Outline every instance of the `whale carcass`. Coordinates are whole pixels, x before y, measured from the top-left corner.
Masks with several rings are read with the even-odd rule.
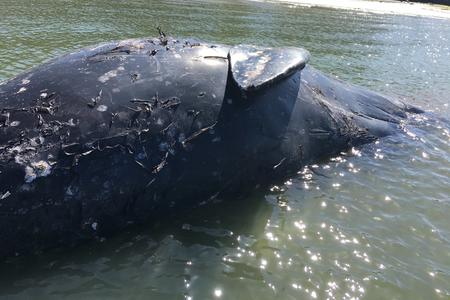
[[[335,154],[354,146],[369,142],[397,131],[407,111],[418,112],[414,108],[365,89],[330,78],[308,65],[308,52],[299,48],[268,48],[244,45],[230,46],[210,44],[192,40],[178,40],[162,36],[154,39],[136,39],[103,44],[59,57],[0,84],[0,246],[0,257],[34,252],[51,247],[73,245],[113,233],[130,225],[147,222],[159,214],[168,214],[194,206],[204,200],[224,194],[238,194],[296,171],[303,166]]]

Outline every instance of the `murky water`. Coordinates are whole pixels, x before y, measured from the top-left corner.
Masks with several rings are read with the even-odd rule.
[[[163,220],[154,225],[124,233],[98,244],[84,246],[65,253],[48,254],[31,261],[2,266],[0,272],[0,299],[335,299],[417,299],[450,298],[450,123],[444,120],[450,118],[450,21],[415,17],[365,14],[335,10],[243,1],[214,0],[170,1],[144,0],[134,1],[2,0],[0,4],[0,80],[8,78],[47,59],[67,51],[106,40],[155,35],[157,24],[175,36],[192,36],[211,41],[231,44],[244,43],[277,46],[302,46],[311,52],[313,65],[340,78],[404,99],[431,112],[411,120],[400,134],[351,151],[322,164],[299,170],[299,175],[265,192],[246,199],[232,199],[206,206],[180,216],[178,220]]]

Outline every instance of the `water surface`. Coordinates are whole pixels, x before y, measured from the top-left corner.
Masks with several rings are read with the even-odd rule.
[[[399,134],[353,150],[329,161],[300,170],[297,176],[268,190],[243,199],[233,199],[201,207],[174,220],[163,220],[157,224],[122,234],[94,245],[87,245],[65,253],[50,254],[18,264],[2,266],[0,270],[0,299],[316,299],[445,299],[450,297],[450,124],[444,120],[450,116],[450,20],[360,13],[318,8],[298,7],[286,4],[217,0],[168,1],[148,0],[129,1],[33,0],[2,0],[0,7],[0,80],[9,78],[48,59],[68,51],[107,40],[154,36],[157,24],[170,34],[183,37],[197,37],[209,41],[231,44],[243,43],[276,46],[302,46],[312,53],[312,65],[335,76],[402,99],[428,110],[427,114],[410,118]]]

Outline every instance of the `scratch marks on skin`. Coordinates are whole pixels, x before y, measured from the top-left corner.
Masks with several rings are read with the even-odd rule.
[[[0,200],[3,200],[7,198],[11,195],[10,191],[6,191],[5,193],[1,194],[0,193],[1,197],[0,195]]]
[[[164,167],[165,165],[166,167],[167,161],[167,157],[168,159],[169,152],[166,152],[165,156],[164,157],[160,163],[153,168],[152,173],[156,174],[160,172]]]
[[[142,111],[150,113],[159,108],[160,109],[165,109],[173,111],[175,111],[181,103],[180,99],[177,97],[173,97],[166,99],[159,99],[158,94],[157,94],[149,100],[143,99],[133,99],[129,102],[134,103],[139,105],[137,110],[133,110],[136,112],[140,112]],[[160,122],[157,121],[158,126],[163,124],[162,119]]]
[[[183,141],[182,144],[183,146],[187,146],[186,145],[206,132],[212,129],[216,126],[217,122],[215,122],[215,123],[209,126],[203,128],[194,133]]]
[[[127,40],[119,42],[113,49],[107,49],[94,54],[88,58],[90,60],[94,62],[100,62],[108,60],[117,59],[121,59],[125,56],[129,56],[132,52],[136,52],[140,50],[145,48],[146,42],[141,40]],[[106,45],[101,45],[90,50],[93,51],[102,50],[100,49]]]
[[[168,164],[167,159],[168,161],[169,151],[167,151],[160,162],[156,165],[150,170],[142,163],[137,160],[134,160],[135,163],[144,170],[148,173],[152,175],[156,175],[157,174]],[[151,185],[156,179],[154,178],[148,182],[146,186],[147,187]]]
[[[65,155],[70,156],[76,155],[76,154],[81,152],[82,147],[81,144],[77,143],[73,143],[69,144],[63,145],[62,144],[61,149]]]
[[[334,133],[330,130],[328,130],[320,128],[312,128],[309,130],[309,134],[316,137],[320,138],[320,137],[325,139],[332,135]]]
[[[137,160],[134,160],[134,161],[136,164],[147,172],[149,172],[148,168],[142,163]]]
[[[188,109],[187,114],[188,116],[192,116],[192,121],[188,132],[191,133],[194,127],[196,121],[201,112],[202,111],[197,111],[193,109],[189,110]]]
[[[281,158],[281,161],[277,164],[273,166],[273,168],[274,170],[281,166],[285,161],[286,160],[285,156],[282,160]]]
[[[159,101],[161,102],[161,108],[164,109],[170,109],[175,110],[181,103],[180,99],[177,97],[174,97],[167,99]]]

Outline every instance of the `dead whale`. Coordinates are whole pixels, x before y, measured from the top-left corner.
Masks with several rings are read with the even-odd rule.
[[[74,245],[116,232],[132,224],[146,223],[157,215],[165,215],[191,207],[206,199],[223,194],[238,194],[296,171],[303,166],[356,146],[396,132],[409,111],[420,112],[400,102],[362,88],[330,78],[308,65],[309,52],[299,48],[268,48],[244,45],[231,46],[212,44],[191,40],[178,40],[163,36],[153,39],[136,39],[102,44],[56,58],[16,77],[0,84],[0,245],[0,257],[30,253],[52,247]]]

